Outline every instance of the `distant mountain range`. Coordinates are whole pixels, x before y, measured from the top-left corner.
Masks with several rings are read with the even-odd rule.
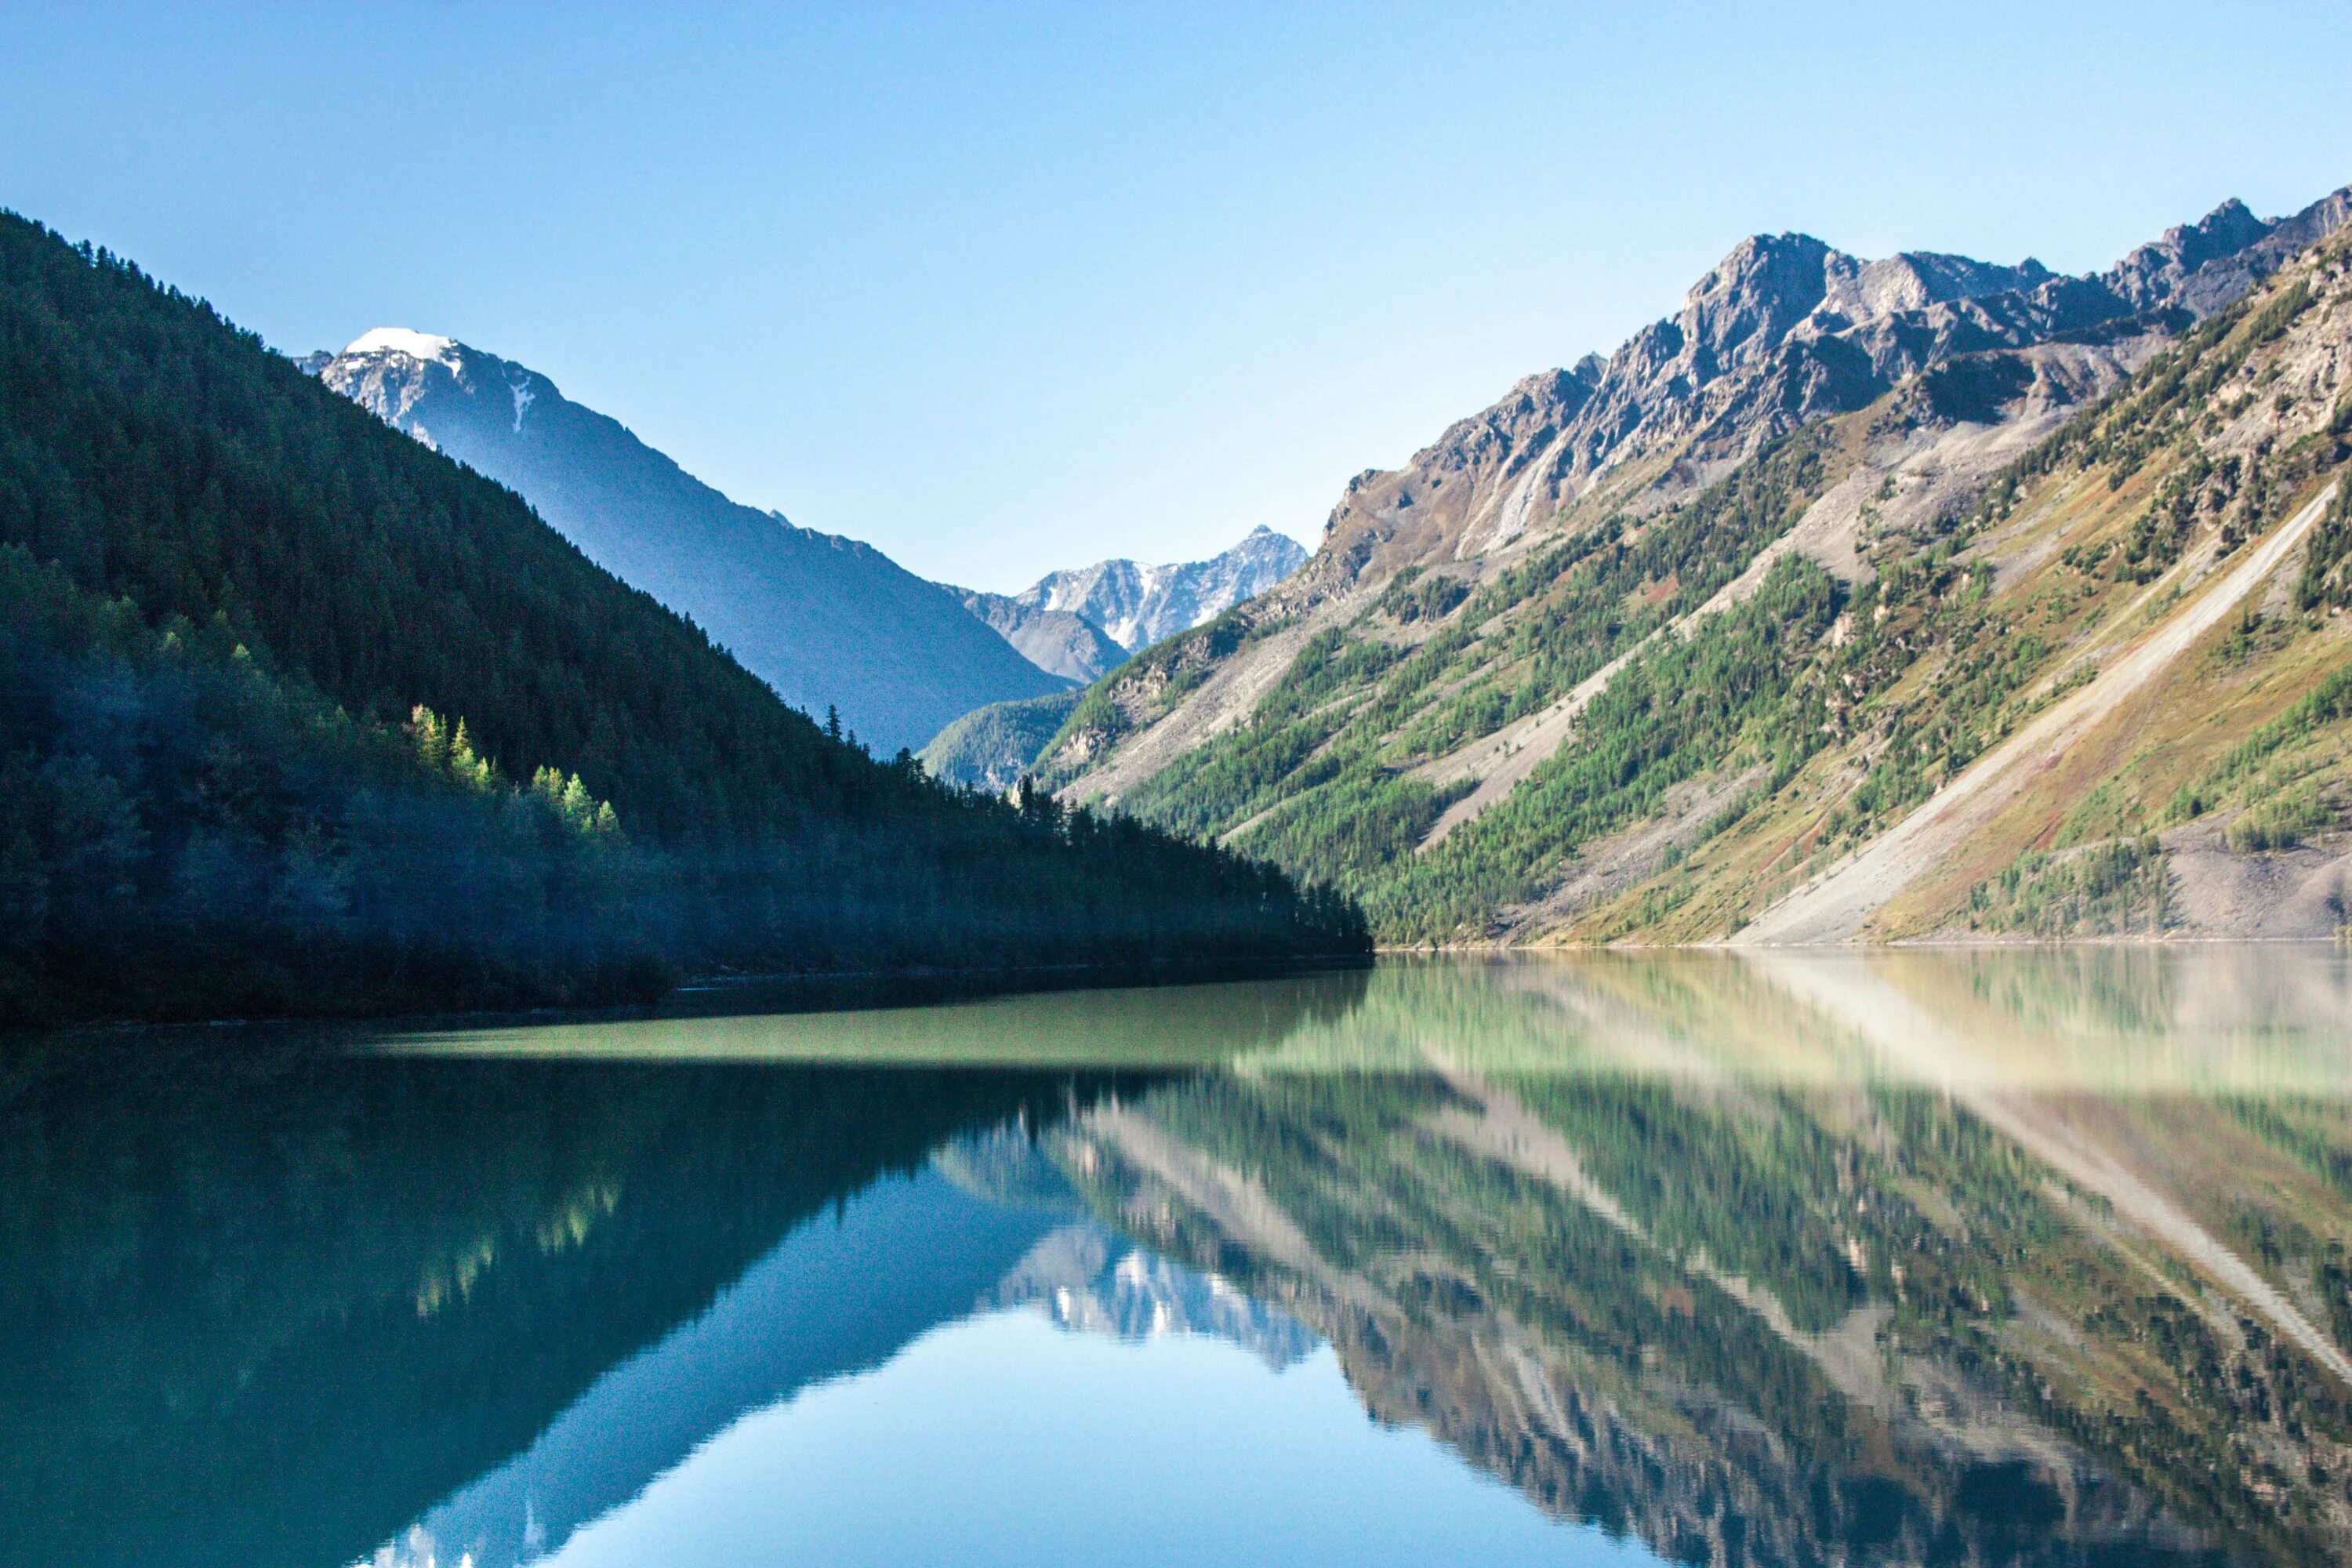
[[[1017,595],[951,589],[964,605],[1043,668],[1084,682],[1097,679],[1143,648],[1199,626],[1276,586],[1307,562],[1307,552],[1292,539],[1261,526],[1231,549],[1206,561],[1157,565],[1112,559],[1085,569],[1053,573]],[[1079,692],[1072,690],[979,707],[943,728],[919,753],[925,768],[937,778],[996,793],[1008,791],[1026,773],[1076,706]]]
[[[515,490],[593,561],[692,620],[792,704],[822,719],[829,706],[878,753],[919,747],[951,720],[987,702],[1044,695],[1065,686],[921,579],[866,543],[795,527],[782,516],[740,504],[688,474],[612,418],[567,399],[542,374],[449,339],[402,329],[376,329],[338,353],[299,361],[326,384],[427,445]]]
[[[1096,679],[1130,655],[1177,633],[1190,629],[1277,584],[1305,563],[1308,552],[1289,537],[1260,525],[1234,547],[1205,561],[1155,565],[1118,558],[1084,568],[1054,572],[1015,595],[951,589],[966,607],[1042,668],[1083,682]]]

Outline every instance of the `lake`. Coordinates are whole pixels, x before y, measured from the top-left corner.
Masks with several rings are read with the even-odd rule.
[[[1384,963],[1374,971],[838,1012],[558,1021],[499,1026],[121,1032],[0,1042],[0,1563],[509,1566],[513,1564],[2247,1563],[2343,1562],[2352,1543],[2352,959],[2331,948],[1621,954]]]

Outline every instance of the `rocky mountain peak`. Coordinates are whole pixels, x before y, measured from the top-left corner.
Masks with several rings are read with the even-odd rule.
[[[1817,318],[1833,314],[1841,318],[1838,326],[1952,301],[2039,286],[2054,275],[2032,258],[2013,267],[1987,263],[1962,256],[1931,252],[1906,252],[1878,261],[1859,262],[1840,253],[1831,260],[1829,285]]]
[[[1307,561],[1307,550],[1289,536],[1260,524],[1227,551],[1202,562],[1154,564],[1122,559],[1107,560],[1085,568],[1054,572],[1016,595],[1000,595],[942,585],[950,595],[1040,668],[1075,679],[1090,682],[1141,647],[1193,626],[1277,584]]]
[[[1716,472],[1796,423],[1862,406],[1911,375],[1960,355],[2030,348],[2058,336],[2111,323],[2128,334],[2157,330],[2152,311],[2210,312],[2243,294],[2298,249],[2352,219],[2352,190],[2272,224],[2234,200],[2139,248],[2106,273],[2068,278],[2029,258],[2012,266],[1927,250],[1864,260],[1800,231],[1746,237],[1690,288],[1675,314],[1639,330],[1605,361],[1588,354],[1572,369],[1524,377],[1489,408],[1454,424],[1398,471],[1368,471],[1350,481],[1326,525],[1324,552],[1286,593],[1299,600],[1379,581],[1403,565],[1474,558],[1506,547],[1636,458],[1675,452],[1675,484]]]
[[[1744,240],[1685,294],[1682,310],[1674,319],[1677,349],[1686,357],[1695,380],[1704,381],[1767,350],[1822,303],[1833,266],[1853,267],[1859,264],[1811,236],[1790,232],[1778,236],[1755,236]]]
[[[2221,255],[2232,253],[2265,237],[2274,226],[2256,216],[2242,200],[2232,197],[2223,202],[2196,225],[2178,226],[2167,232],[2166,243],[2179,250],[2183,260],[2193,267]]]
[[[2145,310],[2168,304],[2179,294],[2188,277],[2210,262],[2242,251],[2268,237],[2275,226],[2256,216],[2242,201],[2231,197],[2195,224],[2174,226],[2158,239],[2136,248],[2104,276],[2110,288],[2135,309]]]
[[[1125,649],[1135,650],[1186,629],[1274,585],[1305,562],[1307,551],[1290,537],[1260,526],[1229,550],[1202,561],[1157,565],[1116,558],[1084,568],[1052,573],[1012,598],[1038,610],[1072,612],[1103,631]]]
[[[523,435],[527,414],[543,397],[562,401],[552,385],[529,369],[472,348],[450,337],[395,326],[371,329],[337,353],[310,355],[297,363],[334,391],[369,408],[383,419],[438,450],[437,434],[421,420],[418,410],[438,395],[453,393],[468,401],[490,390],[513,435]]]

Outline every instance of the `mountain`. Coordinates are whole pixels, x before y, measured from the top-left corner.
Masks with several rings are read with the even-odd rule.
[[[1304,564],[1307,552],[1293,540],[1260,525],[1235,546],[1206,561],[1157,565],[1119,559],[1051,574],[1015,595],[950,589],[968,609],[1044,668],[1084,682],[1097,679],[1134,652],[1201,624],[1274,586]]]
[[[950,589],[950,595],[970,613],[1039,668],[1076,683],[1089,682],[1123,661],[1130,652],[1090,620],[1068,609],[1047,608],[1021,595],[1000,595],[973,590]]]
[[[0,1022],[503,1005],[655,994],[682,972],[783,972],[1199,959],[1363,946],[1348,907],[1260,865],[1029,796],[1019,806],[944,787],[826,734],[672,611],[595,565],[506,489],[397,433],[184,295],[159,287],[128,263],[7,214],[0,216]]]
[[[991,704],[956,720],[941,731],[918,756],[928,774],[943,782],[1001,795],[1013,788],[1060,729],[1077,701],[1077,692],[1072,691],[1017,701]]]
[[[1114,559],[1080,571],[1055,572],[1017,595],[1003,595],[960,589],[948,590],[969,610],[1045,670],[1083,682],[1097,679],[1138,649],[1209,620],[1275,586],[1306,562],[1307,552],[1290,538],[1260,526],[1234,548],[1206,561],[1160,566]],[[931,777],[1001,795],[1029,773],[1077,702],[1075,690],[1032,699],[992,703],[961,716],[932,737],[919,757]]]
[[[1359,892],[1387,941],[1821,940],[2137,929],[2211,934],[2326,934],[2352,905],[2336,745],[2347,739],[2332,675],[2346,661],[2341,465],[2352,424],[2336,368],[2352,342],[2341,287],[2350,190],[2272,222],[2232,202],[2087,277],[1924,253],[1864,262],[1804,235],[1751,237],[1615,353],[1528,378],[1397,469],[1351,480],[1307,566],[1265,595],[1097,681],[1037,761],[1061,792],[1260,853]],[[2247,744],[2272,761],[2228,763]]]
[[[512,489],[589,559],[693,621],[792,704],[817,716],[836,706],[845,725],[881,753],[920,746],[950,720],[990,701],[1043,695],[1059,685],[942,602],[934,588],[868,545],[795,527],[781,516],[738,504],[687,473],[613,419],[569,400],[541,374],[445,338],[401,329],[375,329],[338,353],[299,361],[328,385],[429,447]]]

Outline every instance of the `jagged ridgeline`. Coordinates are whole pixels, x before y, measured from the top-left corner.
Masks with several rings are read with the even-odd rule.
[[[2352,297],[2343,191],[2275,223],[2232,203],[2086,278],[1924,254],[1864,263],[1800,235],[1745,241],[1665,319],[1602,359],[1533,377],[1395,470],[1353,480],[1309,565],[1271,593],[1139,655],[1083,694],[1041,758],[1040,773],[1070,800],[1107,801],[1357,891],[1386,941],[1762,940],[2150,934],[2325,937],[2352,912],[2352,623],[2347,620]]]
[[[593,565],[509,492],[386,427],[196,301],[152,282],[131,264],[0,216],[0,1018],[41,1020],[520,1003],[649,994],[680,973],[1192,960],[1360,951],[1363,927],[1347,902],[1245,858],[1032,797],[1024,807],[931,784],[908,756],[878,762],[785,706],[690,625]]]

